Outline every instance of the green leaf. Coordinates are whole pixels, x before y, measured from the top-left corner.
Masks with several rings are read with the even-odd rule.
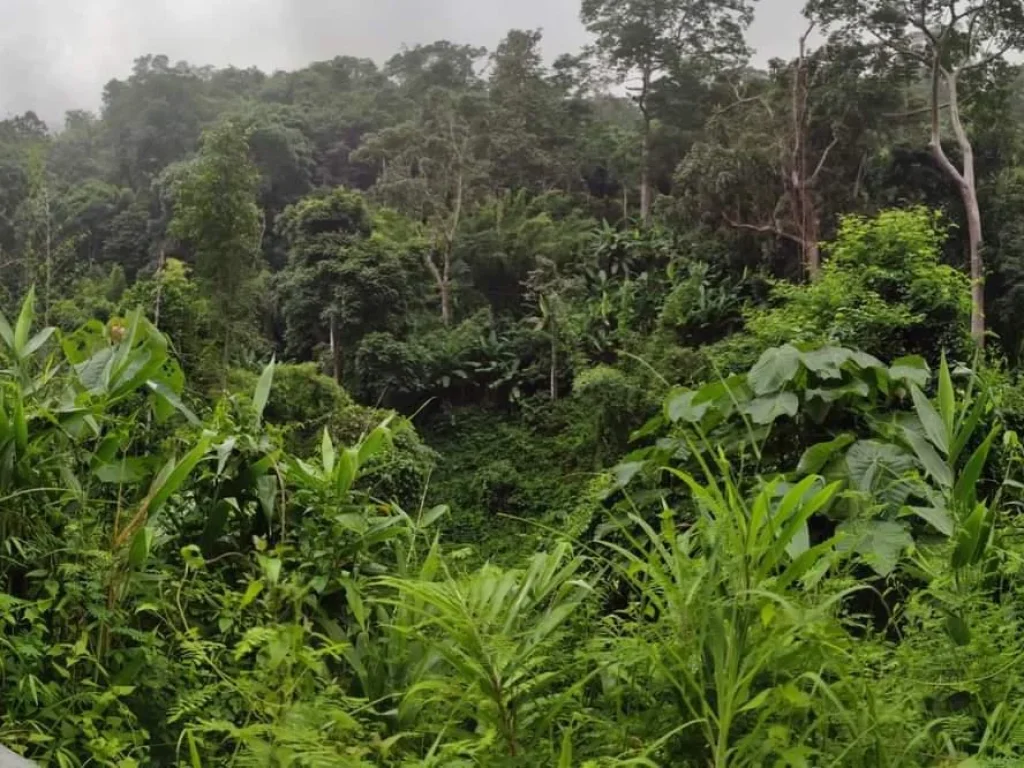
[[[930,369],[923,357],[915,355],[898,358],[894,361],[888,371],[889,379],[903,381],[921,388],[926,386],[930,377]]]
[[[149,492],[146,502],[148,514],[152,516],[181,486],[195,467],[204,457],[209,449],[212,438],[210,434],[204,434],[199,441],[180,461],[170,460],[157,476]]]
[[[700,392],[693,390],[676,393],[668,397],[665,403],[665,410],[667,418],[674,423],[681,421],[692,423],[700,422],[713,404],[710,400],[695,405],[694,400]]]
[[[419,528],[427,528],[443,516],[448,514],[450,510],[448,505],[438,505],[426,512],[419,524]]]
[[[955,526],[954,521],[948,510],[935,506],[928,507],[916,506],[908,506],[903,509],[907,512],[913,514],[927,522],[940,532],[947,536],[952,536],[954,532]]]
[[[986,530],[985,520],[990,510],[982,503],[978,503],[974,508],[970,515],[963,521],[957,535],[957,542],[952,557],[952,567],[957,570],[973,564],[978,560],[984,549],[982,538]]]
[[[943,488],[948,489],[953,485],[953,473],[949,466],[938,454],[932,446],[921,433],[911,428],[903,428],[903,436],[914,452],[917,458],[927,473]]]
[[[822,379],[841,379],[843,374],[842,366],[853,358],[853,353],[846,348],[826,346],[810,351],[801,353],[801,359],[805,367]]]
[[[391,435],[387,425],[391,421],[390,416],[386,421],[370,432],[360,443],[358,449],[359,462],[360,466],[364,465],[369,459],[376,456],[380,451],[384,444],[386,439]]]
[[[977,485],[995,439],[1001,429],[999,425],[993,426],[985,440],[979,445],[965,465],[958,478],[954,490],[954,498],[962,509],[970,509],[977,498]]]
[[[250,581],[240,601],[240,607],[244,608],[251,604],[261,593],[264,588],[264,583],[260,580],[253,580],[255,581]]]
[[[32,323],[34,319],[34,309],[36,296],[34,287],[32,287],[24,299],[14,332],[13,345],[14,353],[20,359],[26,356],[24,352],[28,341]]]
[[[945,428],[945,433],[949,436],[954,435],[954,425],[956,413],[956,407],[955,396],[950,372],[944,350],[941,357],[938,385],[938,395],[939,413]]]
[[[148,380],[145,385],[155,394],[159,401],[166,403],[170,408],[184,416],[188,422],[196,426],[201,423],[193,411],[184,404],[179,395],[163,382],[155,380]],[[164,421],[169,413],[165,410],[157,410],[158,420]]]
[[[149,462],[141,458],[123,458],[123,459],[99,466],[94,470],[94,474],[100,482],[115,484],[131,484],[139,482],[147,476]]]
[[[791,345],[786,345],[780,347],[766,350],[748,374],[747,380],[754,393],[760,396],[776,392],[795,378],[800,369],[801,355],[800,351]]]
[[[56,330],[54,327],[47,327],[39,332],[31,339],[27,343],[22,353],[22,358],[28,358],[34,354],[49,340]]]
[[[272,386],[275,366],[275,359],[272,357],[271,361],[264,367],[256,387],[253,398],[253,407],[256,414],[257,424],[262,421],[263,414],[268,401]]]
[[[915,410],[928,438],[939,451],[945,456],[950,455],[949,434],[941,417],[932,404],[917,386],[911,385],[911,393],[915,406]]]
[[[154,532],[149,526],[144,526],[136,532],[130,545],[128,556],[129,564],[133,567],[138,568],[145,564],[146,560],[148,559],[154,537]]]
[[[906,528],[899,523],[883,520],[873,520],[864,522],[857,521],[840,524],[838,531],[846,537],[840,541],[837,547],[840,551],[852,549],[862,556],[867,563],[881,576],[888,576],[895,568],[904,550],[912,546],[914,542]]]
[[[870,493],[881,487],[883,481],[890,482],[898,479],[916,466],[912,456],[897,446],[887,443],[874,440],[863,440],[857,442],[848,450],[845,458],[851,485],[857,490]]]
[[[333,474],[336,459],[334,446],[327,428],[325,427],[323,432],[321,444],[321,454],[323,469],[325,474],[329,475]]]
[[[760,425],[770,424],[782,416],[794,417],[799,409],[799,400],[796,394],[789,392],[779,392],[774,394],[756,398],[744,407],[744,412],[748,414],[754,423]]]
[[[4,313],[0,312],[0,337],[9,350],[13,352],[14,350],[14,333],[9,322]]]
[[[358,459],[358,451],[353,448],[348,448],[341,453],[339,462],[335,472],[335,486],[337,491],[342,494],[347,494],[355,480],[357,475],[359,466]]]
[[[844,449],[855,441],[855,436],[849,433],[844,433],[832,440],[812,446],[805,451],[800,460],[797,470],[797,474],[814,474],[819,472],[831,459],[836,453]]]

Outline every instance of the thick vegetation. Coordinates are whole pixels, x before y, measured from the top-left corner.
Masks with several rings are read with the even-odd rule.
[[[492,53],[443,41],[402,51],[383,66],[342,56],[293,73],[201,68],[151,55],[106,88],[100,116],[72,112],[56,134],[30,114],[0,122],[0,611],[0,743],[44,766],[710,766],[1009,766],[1024,763],[1024,634],[1016,580],[1024,572],[1021,350],[1021,107],[1014,53],[1024,45],[1024,7],[1019,0],[808,4],[812,32],[794,41],[794,60],[751,69],[743,36],[752,8],[738,0],[584,0],[581,11],[595,46],[545,66],[538,32],[511,31]]]

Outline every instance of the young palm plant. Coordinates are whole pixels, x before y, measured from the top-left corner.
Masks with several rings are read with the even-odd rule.
[[[484,745],[496,737],[499,751],[509,758],[521,758],[531,747],[526,735],[539,733],[544,716],[553,710],[549,702],[539,706],[558,676],[552,657],[564,635],[565,625],[590,591],[590,586],[578,576],[584,561],[563,544],[548,552],[535,553],[524,570],[502,570],[489,565],[462,579],[447,573],[443,580],[432,581],[383,578],[380,583],[394,592],[396,599],[383,601],[414,608],[420,620],[408,630],[426,643],[446,663],[409,688],[404,705],[419,708],[431,703],[442,704],[450,715],[441,727],[436,744],[457,725],[475,720]]]
[[[661,755],[715,768],[801,764],[811,758],[814,728],[829,719],[811,713],[812,703],[820,709],[839,704],[827,681],[832,661],[845,639],[835,613],[847,591],[815,589],[838,556],[834,538],[812,545],[806,522],[833,499],[841,485],[812,476],[789,488],[778,480],[763,483],[752,500],[745,499],[721,453],[714,468],[704,463],[705,484],[681,471],[671,470],[689,489],[696,507],[696,519],[686,522],[666,507],[657,528],[637,514],[628,514],[619,528],[627,543],[605,542],[617,557],[613,559],[636,599],[619,619],[619,650],[611,649],[620,678],[629,677],[641,688],[662,687],[680,712],[674,732],[690,738],[687,752]]]

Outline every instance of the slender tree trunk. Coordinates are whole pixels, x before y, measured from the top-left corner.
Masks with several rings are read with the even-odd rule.
[[[986,326],[984,282],[984,267],[982,251],[983,243],[983,235],[980,210],[976,190],[973,185],[963,185],[960,190],[966,212],[968,225],[968,245],[970,264],[972,310],[971,317],[971,335],[979,348],[984,346]]]
[[[551,357],[550,382],[550,396],[552,403],[558,399],[558,380],[557,376],[558,360],[558,344],[557,327],[554,316],[550,319],[551,327],[551,349],[550,353]]]
[[[959,111],[958,90],[958,72],[944,71],[936,55],[932,71],[931,116],[931,134],[930,149],[934,158],[942,169],[957,185],[965,210],[968,226],[968,250],[970,267],[972,311],[971,316],[971,335],[978,348],[984,347],[986,325],[984,299],[983,233],[976,184],[974,153]],[[963,168],[962,172],[950,161],[942,146],[939,116],[940,76],[947,86],[950,123],[961,151]]]
[[[446,251],[442,256],[444,262],[442,268],[438,268],[433,256],[428,252],[425,256],[425,263],[434,280],[436,286],[438,290],[441,304],[441,313],[442,321],[445,327],[450,327],[452,320],[451,275],[451,255]]]
[[[49,325],[49,318],[51,299],[53,267],[51,218],[50,203],[48,188],[44,179],[43,194],[45,225],[45,286],[44,309],[44,323]]]
[[[164,277],[163,272],[165,264],[165,244],[161,242],[156,273],[156,293],[154,303],[154,327],[159,330],[160,325],[163,285],[163,281]]]
[[[329,330],[330,338],[330,347],[332,363],[332,370],[335,381],[341,384],[343,371],[343,357],[338,338],[336,315],[332,312],[330,318]]]
[[[640,208],[641,221],[645,225],[649,223],[651,214],[652,194],[650,175],[650,144],[651,122],[649,118],[645,116],[641,152]]]

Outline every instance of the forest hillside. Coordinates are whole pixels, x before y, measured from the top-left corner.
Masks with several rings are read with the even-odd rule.
[[[583,0],[579,12],[594,44],[549,61],[538,30],[512,30],[490,50],[445,40],[401,49],[383,64],[342,55],[293,72],[219,69],[147,55],[104,89],[100,113],[70,112],[58,129],[29,112],[0,123],[0,745],[45,766],[354,768],[368,766],[828,768],[1024,765],[1024,478],[1024,75],[1024,0],[810,0],[789,58],[754,67],[744,35],[754,15],[749,0]]]

